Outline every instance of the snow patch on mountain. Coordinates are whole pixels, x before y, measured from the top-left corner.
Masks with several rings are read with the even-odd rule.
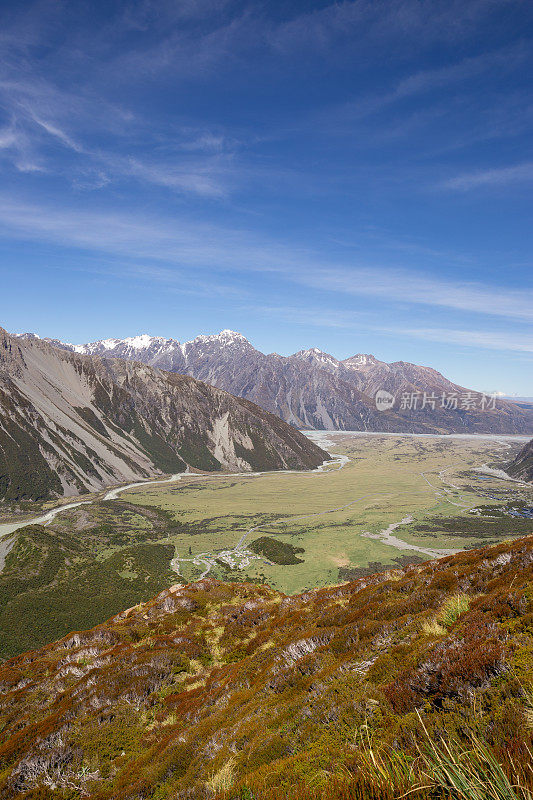
[[[200,343],[219,343],[225,346],[236,344],[245,344],[251,346],[249,341],[242,334],[228,329],[225,329],[218,334],[212,335],[199,335],[193,340],[185,343],[185,345],[190,345]]]
[[[142,334],[135,337],[129,337],[123,340],[124,343],[135,349],[142,349],[151,346],[156,342],[160,342],[165,341],[160,337],[152,337],[147,334]]]
[[[319,348],[315,347],[307,350],[302,350],[294,354],[293,358],[297,358],[301,360],[321,366],[327,366],[336,369],[339,367],[339,361],[329,354],[322,351]]]
[[[373,355],[369,354],[357,354],[341,362],[346,366],[351,369],[357,369],[366,366],[373,366],[379,363],[377,359]]]

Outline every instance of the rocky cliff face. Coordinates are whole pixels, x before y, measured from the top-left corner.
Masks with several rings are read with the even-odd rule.
[[[526,481],[533,482],[533,439],[527,443],[517,456],[506,469],[509,475]]]
[[[166,373],[145,364],[78,354],[35,339],[13,338],[0,328],[0,499],[41,499],[99,489],[110,484],[185,470],[187,466],[202,470],[227,469],[237,471],[317,467],[328,455],[285,422],[249,402],[184,375]]]
[[[51,344],[80,353],[137,360],[158,368],[189,375],[252,401],[299,428],[411,432],[533,433],[533,411],[499,399],[493,408],[480,394],[454,384],[434,369],[401,361],[389,364],[367,354],[358,354],[342,362],[316,348],[299,352],[289,357],[261,353],[241,334],[226,330],[215,336],[201,336],[183,344],[173,339],[144,335],[122,339],[108,339],[84,345],[71,345],[49,340]],[[376,410],[375,396],[378,390],[389,392],[394,398],[393,408],[383,411]]]
[[[0,800],[35,798],[117,800],[234,798],[344,800],[385,800],[411,795],[422,800],[460,796],[445,785],[433,786],[434,773],[421,756],[429,750],[428,735],[438,748],[445,739],[444,757],[473,750],[469,734],[485,735],[491,757],[515,785],[523,782],[531,792],[531,756],[532,612],[533,544],[527,538],[361,579],[353,583],[288,597],[254,584],[223,584],[210,580],[167,589],[150,602],[135,606],[88,631],[72,633],[56,643],[12,659],[0,667]],[[483,758],[481,772],[468,776],[475,787],[491,784],[490,758]],[[391,770],[368,769],[370,764],[392,753]],[[508,791],[500,797],[530,797],[529,792]]]

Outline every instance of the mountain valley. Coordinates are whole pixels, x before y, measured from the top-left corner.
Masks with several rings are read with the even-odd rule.
[[[71,631],[92,626],[176,583],[184,585],[212,577],[229,584],[244,581],[267,586],[288,596],[463,551],[533,534],[533,486],[483,470],[506,465],[524,444],[518,438],[357,434],[308,432],[322,447],[332,451],[332,461],[314,471],[269,471],[261,473],[191,473],[79,498],[83,502],[67,503],[53,518],[31,517],[31,504],[26,503],[20,517],[0,525],[0,551],[5,548],[0,570],[0,660],[42,645]]]
[[[408,795],[418,800],[449,796],[449,784],[437,781],[440,753],[464,754],[466,726],[474,740],[478,772],[490,757],[498,766],[497,780],[528,787],[532,778],[526,767],[533,675],[530,627],[533,502],[530,468],[531,444],[524,435],[464,433],[466,425],[522,426],[528,413],[513,404],[450,418],[377,410],[371,393],[423,386],[445,393],[463,391],[437,373],[412,365],[385,365],[368,355],[354,357],[347,366],[313,349],[288,358],[261,355],[234,333],[196,339],[195,370],[214,383],[239,383],[235,351],[244,348],[249,394],[297,384],[301,414],[309,421],[309,406],[327,389],[328,404],[349,413],[339,400],[339,387],[350,386],[350,421],[370,425],[414,427],[414,432],[319,430],[302,431],[252,402],[194,378],[134,358],[149,342],[143,337],[117,356],[115,345],[90,352],[0,331],[0,485],[3,495],[0,529],[0,800],[393,800]],[[335,424],[323,401],[311,421]],[[460,433],[434,431],[439,426],[464,425]]]
[[[0,800],[394,800],[407,794],[418,800],[447,797],[448,783],[437,781],[440,752],[464,753],[465,725],[475,739],[478,772],[489,757],[498,765],[497,780],[526,787],[532,782],[522,754],[527,753],[533,674],[530,633],[533,496],[529,467],[531,444],[521,435],[316,431],[301,432],[256,404],[191,377],[132,360],[76,352],[36,339],[0,334],[0,480],[4,495],[0,528]],[[315,352],[297,355],[304,368],[337,385],[336,367]],[[366,355],[356,366],[378,382],[375,370],[388,371]],[[444,377],[427,377],[448,392]]]

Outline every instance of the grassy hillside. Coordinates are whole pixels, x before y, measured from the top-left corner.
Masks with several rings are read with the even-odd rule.
[[[442,798],[525,798],[533,788],[531,765],[533,713],[533,540],[527,538],[359,579],[352,583],[288,597],[266,587],[205,580],[189,586],[168,588],[147,604],[139,605],[101,625],[5,663],[0,670],[1,699],[0,798],[72,800],[83,797],[105,800],[190,800],[208,798],[263,800],[343,799]],[[466,780],[466,793],[456,788]]]
[[[122,501],[96,503],[59,516],[53,526],[32,525],[19,530],[0,577],[0,660],[51,641],[75,628],[89,627],[135,603],[146,600],[178,579],[169,567],[175,549],[165,540],[172,527],[163,511],[138,509]]]

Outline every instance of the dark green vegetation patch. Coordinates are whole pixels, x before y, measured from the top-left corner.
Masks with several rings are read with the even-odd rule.
[[[411,565],[423,563],[424,559],[414,555],[402,555],[394,559],[394,564],[378,562],[370,562],[367,567],[343,567],[339,568],[339,581],[353,581],[363,577]]]
[[[303,563],[303,559],[297,558],[296,554],[305,552],[304,548],[293,546],[293,545],[267,536],[263,536],[251,542],[248,548],[259,555],[262,555],[270,561],[276,564],[283,565],[291,565],[299,563]]]
[[[472,514],[450,517],[435,517],[427,522],[414,524],[409,527],[410,534],[427,533],[444,534],[455,537],[475,538],[481,540],[490,540],[491,543],[500,540],[504,537],[522,537],[533,533],[533,520],[513,517],[503,514],[497,517],[487,517]]]

